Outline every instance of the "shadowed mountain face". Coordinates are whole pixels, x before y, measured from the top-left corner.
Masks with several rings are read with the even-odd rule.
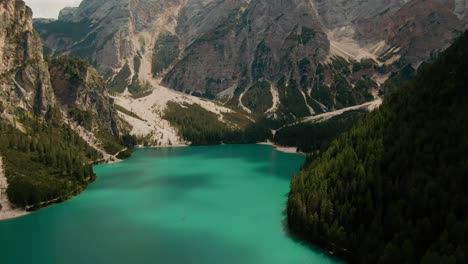
[[[32,19],[32,12],[30,8],[26,6],[24,2],[18,1],[1,0],[0,5],[0,105],[3,104],[3,108],[10,104],[39,114],[47,109],[47,107],[54,104],[54,99],[47,67],[43,60],[42,44],[39,35],[33,30]]]
[[[54,54],[71,53],[88,59],[119,93],[127,86],[138,87],[141,82],[161,79],[164,85],[177,90],[210,98],[224,97],[228,105],[241,107],[245,110],[270,116],[284,116],[301,117],[365,102],[373,98],[368,94],[378,89],[378,85],[392,73],[409,63],[415,67],[435,53],[447,47],[457,35],[467,27],[467,0],[461,0],[413,0],[343,1],[298,0],[278,1],[254,0],[170,0],[112,0],[84,0],[78,8],[64,9],[57,21],[36,20],[35,26],[42,36],[48,52]]]

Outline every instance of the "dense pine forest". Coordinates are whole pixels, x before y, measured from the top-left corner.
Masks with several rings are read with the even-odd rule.
[[[186,141],[194,145],[241,144],[251,144],[260,142],[271,141],[281,146],[292,147],[297,147],[298,151],[309,153],[327,149],[333,139],[338,135],[351,127],[360,118],[365,115],[366,111],[362,110],[350,111],[322,122],[300,123],[288,126],[287,124],[295,121],[290,119],[277,120],[273,120],[258,118],[255,123],[236,113],[224,114],[225,122],[220,121],[217,115],[208,111],[197,105],[186,104],[183,106],[170,102],[164,114],[164,118],[170,122],[173,127],[177,128],[179,135]],[[276,130],[275,135],[271,132]]]
[[[176,128],[180,136],[186,141],[191,142],[192,145],[202,145],[231,144],[244,144],[261,142],[273,137],[267,121],[263,120],[258,120],[255,124],[244,116],[234,113],[224,114],[224,122],[220,121],[218,115],[208,111],[196,104],[186,104],[182,106],[173,102],[169,102],[168,107],[164,113],[164,118],[170,122],[172,126]]]
[[[334,138],[348,129],[360,119],[368,111],[362,110],[354,110],[318,123],[311,122],[309,123],[301,123],[283,127],[277,131],[272,141],[281,146],[293,147],[297,147],[298,150],[302,152],[309,153],[316,151],[326,150]]]
[[[355,126],[337,138],[326,152],[308,162],[301,173],[293,177],[287,206],[288,222],[291,231],[303,239],[328,248],[352,263],[468,263],[468,194],[465,189],[468,183],[468,33],[466,33],[431,64],[421,66],[414,80],[406,83],[386,97],[385,103],[380,110],[369,114]]]
[[[79,193],[95,178],[92,168],[93,161],[98,160],[102,155],[90,147],[69,127],[54,120],[54,115],[48,115],[45,120],[25,114],[20,116],[15,126],[0,120],[0,149],[5,165],[5,172],[9,182],[8,195],[9,200],[17,206],[24,208],[33,209],[43,206],[51,202],[57,202]]]

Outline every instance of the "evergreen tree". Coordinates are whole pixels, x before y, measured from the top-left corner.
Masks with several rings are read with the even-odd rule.
[[[287,210],[289,227],[294,233],[305,239],[335,251],[352,263],[466,263],[468,256],[468,194],[465,189],[468,183],[468,33],[458,40],[432,64],[423,66],[414,79],[388,95],[381,109],[369,114],[349,130],[333,141],[327,151],[316,157],[309,159],[302,172],[292,178]]]

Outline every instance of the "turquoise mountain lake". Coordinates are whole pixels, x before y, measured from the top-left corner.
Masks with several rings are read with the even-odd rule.
[[[291,175],[299,169],[304,160],[304,156],[281,153],[268,146],[250,145],[228,145],[225,146],[155,149],[138,149],[129,160],[116,164],[95,166],[98,179],[83,194],[67,202],[49,207],[24,217],[0,223],[0,258],[2,264],[17,263],[53,264],[58,263],[121,263],[220,264],[277,264],[339,263],[320,250],[312,249],[294,241],[284,231],[284,212]]]

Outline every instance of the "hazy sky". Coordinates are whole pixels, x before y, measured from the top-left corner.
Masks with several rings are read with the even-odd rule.
[[[41,17],[50,18],[57,18],[60,10],[65,7],[70,7],[78,6],[81,0],[24,0],[28,6],[32,8],[35,18]]]

